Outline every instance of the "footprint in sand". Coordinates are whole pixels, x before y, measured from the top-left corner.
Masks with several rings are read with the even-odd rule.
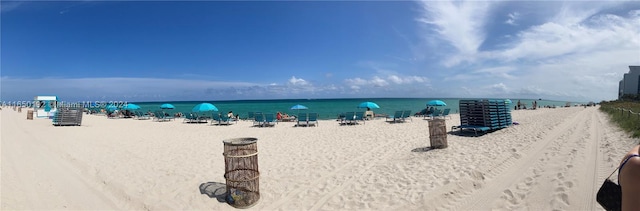
[[[506,200],[511,204],[514,205],[518,204],[518,202],[517,198],[516,198],[511,190],[508,189],[503,191],[503,195],[504,196],[500,197]]]
[[[564,181],[564,185],[569,188],[572,188],[573,186],[573,182],[570,181],[566,181],[565,183]]]

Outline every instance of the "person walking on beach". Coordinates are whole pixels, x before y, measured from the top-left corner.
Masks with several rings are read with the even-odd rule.
[[[620,163],[619,171],[618,176],[618,183],[621,187],[622,195],[622,202],[621,209],[624,211],[632,210],[636,210],[640,209],[640,145],[637,145],[628,152]]]

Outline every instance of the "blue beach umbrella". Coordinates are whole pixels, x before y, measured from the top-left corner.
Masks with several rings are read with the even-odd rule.
[[[201,112],[214,111],[218,111],[218,108],[212,104],[210,103],[201,103],[193,107],[192,112]]]
[[[507,104],[512,104],[512,101],[510,99],[506,99],[505,102]]]
[[[163,104],[159,107],[162,109],[175,109],[175,106],[171,105],[173,104],[166,103],[164,104]]]
[[[303,105],[297,104],[299,105],[295,105],[290,108],[292,110],[304,110],[309,108]]]
[[[127,110],[136,110],[141,108],[141,107],[135,104],[129,103],[131,104],[128,104],[122,107],[122,109]]]
[[[294,110],[298,110],[298,113],[296,117],[297,119],[299,116],[299,112],[300,114],[299,110],[305,110],[309,108],[303,105],[298,104],[293,106],[289,109]]]
[[[432,100],[430,101],[425,105],[430,106],[444,106],[448,105],[444,102],[440,100]]]
[[[372,102],[363,102],[358,105],[358,108],[380,108],[376,103]]]
[[[105,107],[106,110],[110,112],[114,111],[118,109],[118,107],[114,105],[109,105]]]

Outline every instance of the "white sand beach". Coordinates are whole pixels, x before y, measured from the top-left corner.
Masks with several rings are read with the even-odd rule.
[[[478,137],[448,135],[448,148],[429,150],[428,122],[419,117],[405,123],[390,124],[379,118],[356,126],[341,126],[334,120],[320,120],[318,127],[293,127],[293,122],[282,122],[271,128],[254,128],[249,120],[231,126],[212,126],[208,124],[186,124],[181,121],[155,122],[150,120],[108,119],[103,116],[84,115],[82,126],[55,127],[46,119],[27,120],[25,109],[21,114],[6,107],[0,111],[1,146],[1,209],[58,210],[233,210],[237,209],[215,198],[215,188],[225,183],[224,174],[223,140],[242,137],[258,137],[261,200],[251,210],[602,210],[595,200],[595,195],[603,180],[616,166],[625,152],[638,143],[609,122],[607,116],[595,107],[564,108],[512,111],[513,120],[520,124]],[[445,121],[448,129],[460,123],[458,114]]]

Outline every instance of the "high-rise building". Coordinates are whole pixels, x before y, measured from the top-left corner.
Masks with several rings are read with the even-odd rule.
[[[618,99],[620,99],[625,95],[636,95],[636,96],[640,94],[640,66],[629,66],[630,70],[628,73],[625,73],[623,78],[619,83],[619,88]]]

